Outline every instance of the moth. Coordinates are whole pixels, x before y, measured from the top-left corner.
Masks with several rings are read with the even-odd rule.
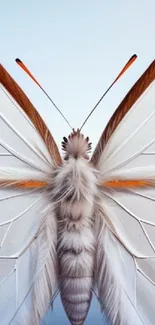
[[[155,62],[154,60],[123,100],[106,126],[94,151],[90,157],[91,144],[88,137],[83,136],[81,129],[73,130],[68,137],[64,137],[62,143],[63,155],[61,155],[55,141],[45,123],[28,98],[2,65],[0,65],[0,229],[0,325],[39,325],[49,307],[53,302],[56,295],[60,293],[62,303],[71,325],[82,325],[87,317],[93,293],[97,295],[101,308],[111,325],[153,325],[155,317],[154,301],[155,297]]]

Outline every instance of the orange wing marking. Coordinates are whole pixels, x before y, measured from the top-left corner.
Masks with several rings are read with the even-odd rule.
[[[112,181],[102,182],[100,183],[100,187],[115,188],[125,188],[139,188],[150,187],[155,186],[155,181],[143,180],[110,180]]]
[[[43,181],[35,180],[24,180],[20,181],[16,180],[3,180],[5,181],[0,181],[0,187],[11,187],[21,189],[39,189],[47,187],[48,183]]]

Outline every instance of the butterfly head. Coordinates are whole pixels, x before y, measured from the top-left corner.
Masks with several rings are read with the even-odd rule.
[[[73,128],[73,130],[72,133],[67,137],[69,138],[64,137],[63,140],[62,145],[62,149],[65,153],[65,155],[64,159],[67,160],[71,157],[77,159],[81,157],[86,158],[84,159],[89,159],[88,153],[90,153],[91,149],[91,144],[89,141],[89,137],[84,138],[84,135],[80,133],[80,131],[78,128],[76,132]]]

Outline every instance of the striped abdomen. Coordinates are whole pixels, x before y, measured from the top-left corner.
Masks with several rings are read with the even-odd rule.
[[[58,252],[60,271],[60,287],[61,299],[67,315],[72,325],[82,325],[87,315],[89,309],[92,296],[93,277],[94,263],[94,238],[93,233],[91,227],[91,221],[86,215],[85,218],[81,217],[80,215],[79,220],[72,220],[76,218],[72,215],[70,217],[62,221],[62,224],[59,229],[58,238]]]
[[[96,178],[94,170],[91,167],[86,159],[80,158],[76,159],[70,158],[56,173],[53,183],[52,201],[57,203],[55,212],[58,220],[58,243],[57,248],[59,263],[59,275],[60,277],[59,284],[62,302],[65,309],[66,313],[72,324],[77,325],[83,324],[88,312],[92,295],[92,289],[93,281],[95,240],[94,237],[93,230],[94,198],[97,194]]]

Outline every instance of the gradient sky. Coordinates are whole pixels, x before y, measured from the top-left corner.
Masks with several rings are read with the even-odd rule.
[[[1,44],[0,55],[1,62],[8,71],[20,85],[37,108],[47,123],[59,147],[62,136],[70,134],[70,129],[60,115],[28,77],[19,68],[13,60],[18,56],[28,66],[63,112],[72,126],[76,128],[80,126],[87,115],[109,85],[132,54],[137,53],[138,59],[106,97],[87,123],[83,130],[85,134],[89,136],[95,147],[101,133],[114,110],[131,87],[152,61],[155,57],[155,44],[154,40],[155,22],[155,0],[132,0],[128,1],[120,0],[93,0],[64,1],[42,0],[0,0],[0,40]],[[57,298],[53,315],[49,314],[43,324],[54,325],[69,324],[59,300]],[[99,304],[94,301],[85,324],[102,325]]]

